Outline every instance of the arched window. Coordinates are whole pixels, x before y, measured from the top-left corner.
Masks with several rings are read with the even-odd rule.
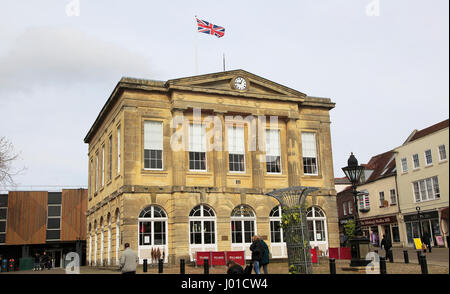
[[[239,205],[232,210],[231,215],[231,224],[232,240],[232,244],[239,244],[246,243],[248,244],[252,242],[252,236],[256,234],[255,215],[253,210],[250,206],[244,205]]]
[[[120,223],[120,212],[118,208],[117,208],[115,212],[115,233],[116,257],[116,265],[119,265],[119,257],[120,239],[120,227],[119,229]]]
[[[108,239],[107,246],[107,264],[110,265],[111,265],[111,250],[112,228],[112,224],[111,215],[108,211],[107,219],[108,227],[108,234],[107,241]]]
[[[104,224],[103,215],[100,219],[100,253],[100,265],[102,266],[104,265],[103,261],[104,243]]]
[[[311,206],[313,207],[308,208],[306,216],[307,216],[307,221],[309,233],[309,238],[311,242],[327,242],[326,216],[322,209],[316,206]]]
[[[271,211],[269,215],[270,225],[271,239],[271,243],[282,243],[284,242],[283,235],[283,231],[281,227],[281,221],[282,217],[281,206],[275,206]]]
[[[95,233],[94,238],[94,265],[97,265],[97,250],[98,242],[97,240],[98,236],[97,238],[98,233],[97,228],[98,230],[97,225],[97,220],[95,220],[94,223],[94,235]]]
[[[139,216],[139,245],[142,246],[163,245],[167,245],[167,239],[166,235],[167,231],[167,215],[162,208],[158,206],[153,205],[147,207],[142,210]]]
[[[215,214],[212,208],[206,205],[201,204],[197,206],[192,209],[189,215],[190,229],[190,244],[194,244],[198,245],[205,244],[216,244],[215,231]]]
[[[92,265],[92,225],[90,222],[88,227],[89,243],[89,253],[88,257],[89,265]]]

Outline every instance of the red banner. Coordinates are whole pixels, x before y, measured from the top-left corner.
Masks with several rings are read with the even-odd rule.
[[[211,251],[203,252],[198,251],[197,254],[196,263],[201,266],[204,265],[204,260],[205,258],[209,260],[208,261],[209,265],[211,265],[211,257],[210,259]]]
[[[350,260],[351,258],[351,252],[349,247],[340,247],[340,255],[339,253],[340,259],[346,259]]]
[[[317,248],[313,248],[315,249],[311,249],[311,253],[312,263],[318,263]]]
[[[226,265],[225,254],[225,252],[223,251],[221,252],[212,252],[212,264],[213,266],[220,265]]]
[[[339,248],[329,248],[329,257],[330,259],[333,258],[336,260],[340,259],[339,258]]]
[[[242,266],[246,265],[245,264],[245,252],[243,251],[226,251],[227,261],[231,259],[231,260],[235,260],[234,261]]]

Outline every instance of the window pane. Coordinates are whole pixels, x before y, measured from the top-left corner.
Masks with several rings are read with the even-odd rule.
[[[60,192],[48,192],[48,204],[61,204],[62,202],[62,193]]]
[[[60,238],[60,230],[47,230],[46,235],[46,239],[49,240],[59,240]]]
[[[6,221],[0,221],[0,233],[2,233],[6,232]]]
[[[5,243],[6,239],[6,234],[0,234],[0,243]]]
[[[60,229],[60,218],[49,218],[48,220],[47,229]]]
[[[0,220],[6,220],[7,218],[7,208],[0,208]]]
[[[61,206],[48,206],[48,216],[61,216]]]
[[[8,195],[0,195],[0,207],[7,207],[8,205]]]

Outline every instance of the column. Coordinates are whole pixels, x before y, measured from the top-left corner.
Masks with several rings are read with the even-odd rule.
[[[184,146],[178,150],[173,150],[171,145],[170,149],[172,153],[173,178],[173,186],[181,187],[185,186],[186,182],[185,174],[186,168],[186,162],[185,157],[186,153],[185,146]],[[182,129],[183,125],[181,124],[182,120],[179,118],[183,116],[184,109],[174,108],[172,111],[172,118],[173,128],[171,128],[171,134],[172,138],[175,138],[174,135],[178,130],[178,135],[183,130],[185,132],[181,135],[186,136],[188,131]],[[180,142],[187,142],[185,137],[183,141],[180,137]]]

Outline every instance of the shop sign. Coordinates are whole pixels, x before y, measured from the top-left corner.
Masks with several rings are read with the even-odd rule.
[[[390,216],[386,217],[376,218],[360,220],[361,227],[362,226],[368,226],[385,224],[390,223],[396,223],[397,221],[396,216]]]
[[[421,220],[428,219],[438,218],[438,216],[439,216],[437,211],[433,211],[431,212],[425,212],[421,213]],[[416,212],[415,214],[407,215],[404,216],[404,221],[407,222],[419,221],[418,215]]]

